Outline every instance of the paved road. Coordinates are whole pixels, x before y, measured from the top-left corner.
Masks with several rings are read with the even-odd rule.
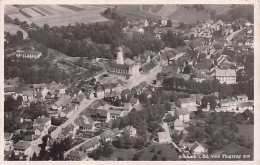
[[[56,130],[55,130],[51,133],[51,137],[55,139],[58,138],[58,134],[60,134],[62,130],[62,128],[64,128],[70,124],[72,124],[82,111],[84,110],[92,103],[99,98],[94,98],[90,100],[85,98],[80,106],[72,116],[65,122],[59,126],[58,126]]]

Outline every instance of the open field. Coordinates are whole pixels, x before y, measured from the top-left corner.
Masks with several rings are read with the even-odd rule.
[[[114,152],[112,156],[111,157],[116,159],[120,158],[124,160],[132,160],[132,159],[135,153],[137,155],[141,158],[138,159],[144,161],[148,161],[152,160],[153,156],[155,155],[157,156],[157,160],[160,161],[164,158],[164,160],[173,161],[179,160],[178,158],[178,154],[175,150],[175,148],[173,145],[167,144],[156,144],[158,145],[153,145],[146,147],[145,148],[141,150],[131,149],[122,149],[114,148]],[[151,152],[151,151],[154,147],[154,151]],[[160,152],[161,150],[161,154]]]
[[[18,8],[15,7],[11,5],[7,5],[5,6],[4,7],[4,14],[6,15],[15,14],[19,14]]]
[[[104,11],[106,9],[89,5],[43,5],[31,6],[24,8],[23,8],[21,4],[21,8],[20,13],[15,12],[16,7],[12,6],[8,10],[10,14],[6,15],[9,17],[13,20],[16,18],[21,21],[25,21],[30,24],[33,22],[34,23],[39,26],[44,26],[42,25],[47,24],[51,27],[56,26],[66,26],[70,24],[75,26],[76,22],[80,23],[91,24],[98,22],[109,22],[109,20],[101,15],[100,13]]]
[[[21,31],[23,33],[23,37],[25,40],[28,36],[28,33],[19,27],[15,25],[9,24],[5,24],[4,26],[4,30],[5,32],[9,32],[11,35],[15,35],[17,31]]]
[[[31,24],[32,23],[30,19],[29,18],[25,16],[20,13],[18,14],[14,14],[6,15],[9,17],[13,20],[16,18],[20,21],[22,22],[25,21],[29,24]]]

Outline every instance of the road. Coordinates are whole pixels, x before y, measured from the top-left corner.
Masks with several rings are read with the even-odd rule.
[[[151,84],[154,82],[152,81],[156,79],[156,75],[160,72],[161,72],[162,68],[162,66],[158,65],[158,69],[157,67],[152,73],[146,74],[141,74],[138,76],[137,76],[131,80],[131,81],[128,85],[123,88],[126,89],[130,89],[130,90],[134,87],[138,85],[142,82],[145,81],[149,84]]]
[[[51,133],[51,137],[54,139],[58,138],[58,135],[61,133],[62,129],[63,128],[64,128],[70,124],[72,124],[82,111],[84,110],[92,103],[99,98],[94,98],[90,100],[85,98],[82,102],[82,103],[73,115],[65,122],[56,128],[56,130],[55,130]]]
[[[245,27],[232,33],[225,39],[230,43],[230,42],[236,34],[245,29]]]

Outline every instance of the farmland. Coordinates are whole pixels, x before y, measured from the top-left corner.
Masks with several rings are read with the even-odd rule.
[[[9,32],[11,35],[15,35],[17,31],[21,31],[23,33],[23,37],[25,40],[28,36],[28,33],[19,27],[15,25],[9,24],[5,24],[4,29],[5,32]]]
[[[19,9],[13,6],[6,6],[6,16],[12,19],[13,20],[16,18],[21,21],[25,21],[30,24],[34,23],[39,26],[44,26],[42,25],[47,24],[51,27],[56,26],[66,26],[70,24],[74,26],[77,22],[80,23],[90,24],[98,22],[109,22],[109,20],[99,14],[101,13],[106,9],[89,5],[43,5],[23,7],[21,4],[20,9]]]

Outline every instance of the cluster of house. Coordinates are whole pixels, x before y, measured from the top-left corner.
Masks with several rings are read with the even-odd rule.
[[[111,129],[107,130],[101,133],[101,134],[90,139],[85,141],[79,145],[74,149],[68,152],[70,153],[65,154],[67,160],[81,160],[85,158],[83,157],[86,157],[88,152],[91,152],[92,150],[97,148],[102,142],[106,142],[115,140],[116,138],[125,135],[123,136],[128,136],[131,138],[133,138],[137,136],[137,132],[135,128],[133,126],[129,126],[129,125],[127,126],[121,130],[117,129],[119,128]]]
[[[40,149],[37,145],[42,144],[42,137],[48,134],[49,130],[51,127],[51,119],[43,116],[41,117],[39,117],[33,121],[33,132],[27,131],[28,133],[27,135],[23,136],[22,140],[17,141],[19,142],[14,143],[13,138],[12,140],[13,135],[21,133],[19,132],[23,130],[19,130],[13,133],[5,133],[5,151],[14,151],[15,155],[21,159],[23,159],[23,156],[26,156],[28,158],[32,157],[34,152],[39,155]]]
[[[254,34],[253,27],[246,27],[236,34],[237,35],[233,38],[232,43],[231,43],[226,46],[227,50],[232,51],[234,51],[236,53],[246,53],[251,51],[252,52],[254,48],[254,42],[253,37],[254,39]]]
[[[5,98],[11,95],[14,99],[17,99],[20,95],[22,98],[22,106],[30,106],[30,103],[37,101],[44,101],[52,99],[56,96],[62,95],[66,93],[66,91],[67,87],[64,85],[60,83],[58,84],[55,82],[53,82],[49,84],[42,83],[44,84],[35,84],[24,86],[6,86],[4,90],[4,92]]]

